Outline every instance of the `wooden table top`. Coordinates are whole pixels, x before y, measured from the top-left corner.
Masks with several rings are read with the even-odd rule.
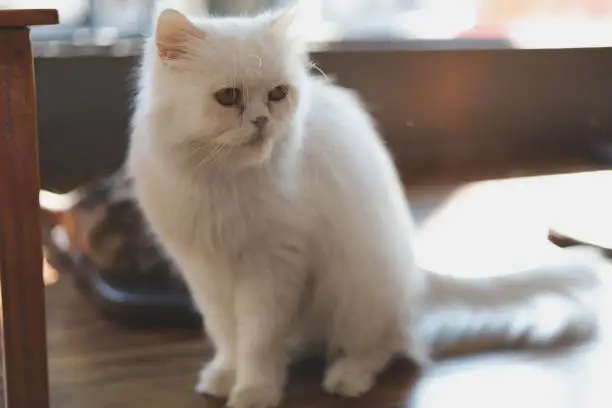
[[[0,10],[0,27],[19,27],[39,25],[54,25],[59,23],[59,18],[57,10],[53,9],[14,9],[10,10]]]

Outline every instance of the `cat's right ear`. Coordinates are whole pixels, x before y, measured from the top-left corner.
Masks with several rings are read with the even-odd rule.
[[[163,61],[175,60],[186,54],[188,42],[193,39],[203,39],[204,33],[193,25],[186,16],[174,9],[166,9],[160,13],[157,22],[155,37],[158,54]]]

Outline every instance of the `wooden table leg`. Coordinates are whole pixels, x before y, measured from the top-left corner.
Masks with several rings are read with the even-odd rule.
[[[5,404],[7,408],[47,408],[49,404],[43,273],[43,265],[38,201],[39,187],[36,104],[33,64],[28,29],[24,27],[0,28],[0,278],[2,305]]]

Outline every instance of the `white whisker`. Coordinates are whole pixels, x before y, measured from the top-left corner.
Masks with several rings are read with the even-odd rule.
[[[194,149],[189,151],[189,155],[192,156],[201,152],[210,146],[211,143],[207,142],[203,142],[205,143],[199,143],[197,144],[197,148]]]
[[[224,154],[229,148],[230,147],[224,144],[220,144],[219,146],[218,144],[214,154],[210,156],[208,162],[207,167],[214,169],[216,164],[218,164],[223,158]]]
[[[210,153],[205,155],[200,162],[196,165],[196,169],[202,168],[202,167],[206,168],[210,166],[211,162],[214,162],[215,156],[217,156],[218,155],[220,150],[222,150],[223,145],[215,145],[210,152]]]
[[[318,72],[326,79],[328,79],[328,77],[326,73],[313,61],[310,61],[309,63],[309,67],[312,69],[316,70]]]

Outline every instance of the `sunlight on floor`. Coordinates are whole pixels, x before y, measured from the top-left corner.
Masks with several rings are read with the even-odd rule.
[[[511,408],[523,406],[533,406],[534,398],[541,399],[542,406],[567,406],[563,403],[572,397],[572,392],[567,383],[567,379],[560,373],[535,366],[528,361],[507,362],[502,366],[493,365],[481,367],[477,366],[472,369],[461,366],[457,366],[444,377],[435,383],[426,383],[417,390],[423,406],[434,407],[453,406],[455,401],[465,401],[462,405],[473,406],[494,406],[498,408]],[[517,391],[510,394],[507,391],[509,386],[518,387]],[[503,399],[499,399],[499,395],[504,395]],[[466,392],[467,390],[477,391],[479,392]]]
[[[580,220],[565,215],[573,209],[585,205],[585,200],[589,200],[597,186],[601,185],[602,201],[586,203],[600,215],[602,206],[612,207],[612,200],[603,198],[604,185],[612,186],[612,173],[599,172],[562,175],[517,178],[470,183],[455,190],[441,206],[424,222],[418,239],[417,250],[419,261],[424,267],[445,273],[458,274],[465,276],[485,276],[525,268],[541,262],[561,250],[547,240],[549,225],[572,226],[577,223],[599,225],[606,220],[590,217],[588,213]],[[608,221],[612,228],[612,216]]]

